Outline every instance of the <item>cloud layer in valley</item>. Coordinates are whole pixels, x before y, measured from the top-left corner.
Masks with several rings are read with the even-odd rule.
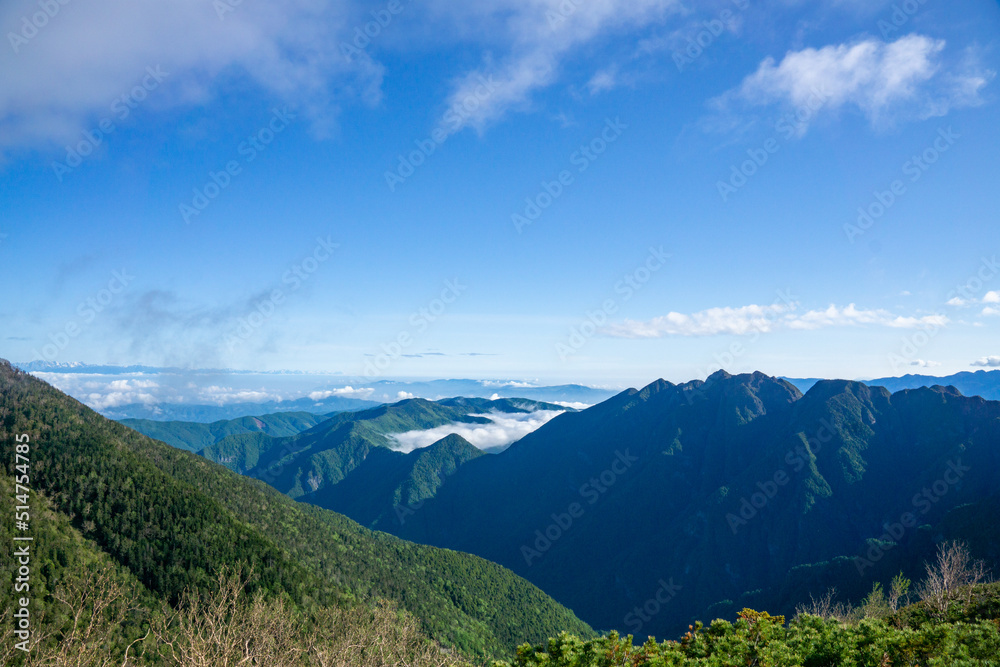
[[[450,434],[458,434],[479,449],[491,449],[507,446],[539,428],[563,412],[551,410],[541,410],[528,413],[493,413],[480,415],[491,420],[491,424],[477,424],[455,423],[425,430],[410,431],[389,436],[397,445],[393,448],[405,453],[431,445]]]
[[[306,398],[316,402],[335,397],[366,399],[374,392],[372,388],[348,386],[330,390],[307,391],[303,388],[316,381],[313,376],[292,375],[285,377],[276,374],[263,378],[254,374],[227,374],[221,371],[217,374],[202,372],[194,374],[179,373],[130,373],[112,374],[57,372],[33,372],[36,376],[98,411],[107,410],[135,404],[150,406],[161,404],[226,406],[241,403],[265,403],[291,401]]]

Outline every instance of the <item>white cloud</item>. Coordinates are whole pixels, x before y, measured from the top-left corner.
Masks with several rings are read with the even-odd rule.
[[[676,312],[672,312],[645,322],[627,320],[622,324],[608,326],[604,331],[611,336],[630,338],[656,338],[669,335],[700,336],[723,334],[746,334],[754,331],[765,332],[771,331],[777,321],[790,307],[782,305],[762,306],[751,305],[735,308],[713,308],[688,315]]]
[[[309,392],[301,385],[315,381],[315,376],[304,377],[290,389],[286,378],[281,378],[280,374],[268,379],[285,387],[286,392],[270,391],[256,384],[260,379],[259,375],[225,375],[226,384],[219,384],[216,373],[207,373],[204,377],[215,379],[214,383],[203,385],[200,374],[170,373],[145,374],[141,373],[73,373],[33,372],[36,376],[95,409],[101,410],[134,403],[149,404],[160,403],[181,405],[186,404],[208,404],[221,406],[236,403],[250,403],[279,402],[307,397],[316,402],[332,397],[368,398],[374,390],[370,388],[343,387]],[[293,374],[290,379],[297,380],[299,376]]]
[[[254,403],[283,400],[281,395],[264,390],[242,389],[236,389],[226,386],[212,385],[199,390],[196,399],[202,401],[219,406],[232,403],[240,403],[247,402]]]
[[[774,104],[808,111],[809,119],[824,109],[832,111],[853,107],[865,115],[874,126],[883,126],[905,117],[925,118],[946,115],[950,109],[981,104],[980,91],[994,74],[978,67],[978,59],[969,51],[961,65],[946,68],[943,55],[947,43],[923,35],[911,34],[892,42],[871,38],[856,42],[788,52],[780,62],[769,56],[736,88],[713,102],[719,109],[728,109],[735,101],[759,107]],[[808,127],[808,118],[798,128],[803,134]]]
[[[984,316],[990,316],[1000,314],[1000,308],[993,306],[1000,303],[1000,291],[989,291],[980,299],[965,299],[956,296],[948,300],[945,304],[955,307],[964,307],[976,304],[988,304],[981,310],[980,314]]]
[[[490,380],[481,380],[480,384],[485,387],[518,388],[533,388],[538,386],[536,383],[528,381],[512,381]]]
[[[923,368],[930,368],[937,367],[943,365],[939,362],[920,359],[917,359],[910,362],[910,365]]]
[[[406,453],[431,445],[450,434],[458,434],[480,449],[486,449],[506,446],[534,431],[563,412],[542,410],[529,413],[493,413],[481,415],[490,419],[492,424],[476,424],[456,423],[425,430],[417,430],[387,436],[396,443],[394,449]]]
[[[412,393],[404,391],[399,391],[396,396],[397,400],[402,400],[411,399],[416,396]]]
[[[131,404],[151,404],[159,402],[157,395],[161,387],[156,381],[138,378],[116,379],[109,382],[98,380],[99,376],[67,373],[33,373],[62,391],[73,396],[93,409],[100,410]]]
[[[308,111],[317,130],[329,129],[339,99],[356,96],[373,102],[377,97],[383,71],[369,59],[356,59],[351,64],[338,51],[340,36],[353,27],[347,3],[330,0],[291,0],[281,3],[242,3],[220,19],[215,7],[221,4],[199,0],[173,0],[161,3],[139,3],[128,0],[105,0],[95,3],[59,3],[60,9],[37,34],[14,51],[5,30],[4,48],[0,50],[0,150],[14,146],[63,145],[104,118],[119,122],[110,105],[141,83],[149,67],[160,68],[166,77],[141,105],[149,109],[205,103],[221,88],[250,83]],[[23,17],[37,13],[39,4],[30,0],[16,0],[0,4],[0,25],[19,28]]]
[[[577,410],[585,410],[593,405],[580,402],[553,401],[553,403],[564,407],[571,408]]]
[[[1000,356],[985,356],[971,363],[971,366],[996,368],[1000,366]]]
[[[921,328],[946,326],[950,320],[941,314],[918,317],[907,317],[896,315],[884,310],[862,310],[851,304],[845,307],[830,306],[823,310],[813,310],[797,315],[795,305],[776,305],[767,306],[752,305],[735,308],[714,308],[690,314],[672,312],[648,321],[627,320],[620,324],[609,325],[601,331],[607,335],[625,338],[657,338],[667,336],[707,336],[723,334],[744,335],[756,332],[767,333],[780,329],[809,330],[838,326],[874,325],[895,328]]]
[[[331,397],[342,397],[365,398],[371,395],[375,390],[371,388],[360,388],[356,389],[350,386],[341,387],[341,388],[313,391],[307,395],[311,400],[318,401],[324,400]],[[398,392],[402,394],[406,392]]]
[[[913,328],[931,326],[939,327],[947,325],[948,319],[941,315],[933,315],[921,317],[908,317],[898,316],[884,310],[866,310],[858,309],[854,304],[850,304],[846,307],[840,308],[833,305],[824,310],[815,310],[807,312],[800,316],[792,315],[787,316],[784,321],[789,328],[810,330],[835,326],[864,325],[869,324],[897,328]]]
[[[617,68],[613,66],[602,69],[594,74],[586,84],[587,88],[591,95],[595,95],[615,88],[617,84]]]
[[[477,99],[476,107],[462,115],[462,122],[454,130],[469,126],[479,130],[504,116],[509,109],[528,107],[533,92],[554,83],[562,60],[570,51],[606,33],[639,28],[655,23],[681,8],[679,0],[540,0],[529,2],[519,0],[486,0],[473,3],[449,1],[437,2],[437,9],[450,14],[453,21],[465,26],[480,25],[480,30],[498,35],[510,45],[509,54],[499,62],[487,57],[483,65],[457,80],[448,101],[449,108],[459,109],[466,100]],[[483,99],[475,93],[484,78],[496,82],[495,90]]]

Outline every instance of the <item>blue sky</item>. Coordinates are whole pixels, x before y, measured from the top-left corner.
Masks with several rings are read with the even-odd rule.
[[[21,2],[0,7],[0,281],[1,357],[19,360],[321,371],[364,377],[474,377],[621,385],[702,377],[720,367],[792,376],[875,377],[917,372],[940,374],[1000,365],[1000,303],[997,81],[1000,4],[983,0],[884,2],[853,1],[500,0],[361,3],[302,0],[280,3]],[[346,48],[367,27],[371,41]]]

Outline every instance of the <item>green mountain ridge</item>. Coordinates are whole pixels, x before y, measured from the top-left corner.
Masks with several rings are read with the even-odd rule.
[[[248,416],[235,419],[214,421],[209,423],[177,421],[158,421],[146,419],[121,419],[121,423],[154,439],[159,440],[177,448],[197,452],[230,435],[260,433],[273,437],[291,436],[306,430],[329,418],[332,415],[322,415],[305,412],[282,412],[256,416]]]
[[[373,449],[359,466],[341,482],[302,496],[300,500],[347,514],[363,525],[376,529],[395,521],[405,522],[407,516],[420,509],[423,501],[433,496],[444,482],[445,478],[452,475],[462,464],[486,454],[457,434],[451,434],[431,445],[405,454],[382,448]]]
[[[539,410],[567,411],[561,406],[522,399],[502,399],[456,398],[433,402],[417,398],[355,412],[339,413],[311,428],[296,435],[275,439],[261,433],[228,436],[200,451],[202,456],[248,476],[260,479],[293,498],[340,498],[343,494],[314,495],[344,481],[375,452],[387,465],[401,453],[385,454],[396,445],[389,435],[444,426],[455,423],[489,424],[492,420],[480,415],[492,413],[528,413]],[[471,458],[460,454],[450,465],[463,463]],[[323,505],[331,510],[340,505]],[[424,483],[414,480],[414,484],[421,487]]]
[[[56,565],[36,569],[41,591],[52,591],[52,585],[72,563],[97,558],[116,565],[157,601],[176,602],[185,590],[211,590],[219,571],[242,563],[254,567],[252,589],[287,599],[302,609],[323,605],[352,605],[380,598],[394,600],[418,617],[428,635],[473,657],[506,656],[523,640],[540,641],[566,628],[590,636],[591,629],[533,585],[500,566],[472,555],[405,542],[388,534],[370,531],[345,517],[311,505],[296,502],[259,481],[243,477],[194,454],[168,446],[108,420],[42,382],[0,360],[0,423],[3,429],[4,484],[9,486],[14,469],[14,434],[30,434],[32,503],[52,503],[50,511],[64,531],[76,531],[82,538],[65,538],[64,543],[83,542],[48,560]],[[32,535],[40,539],[50,528],[42,521],[34,522]],[[9,606],[12,587],[4,586],[4,603]],[[4,522],[5,544],[10,544],[10,525]],[[35,604],[44,605],[50,602],[43,594]]]

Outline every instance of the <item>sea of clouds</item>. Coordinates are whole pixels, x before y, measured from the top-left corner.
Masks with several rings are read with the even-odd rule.
[[[394,449],[406,453],[431,445],[450,434],[458,434],[478,448],[484,450],[491,450],[504,448],[537,429],[563,412],[554,410],[541,410],[528,413],[493,413],[478,415],[492,420],[489,424],[454,423],[430,429],[411,431],[388,436],[395,444]]]

